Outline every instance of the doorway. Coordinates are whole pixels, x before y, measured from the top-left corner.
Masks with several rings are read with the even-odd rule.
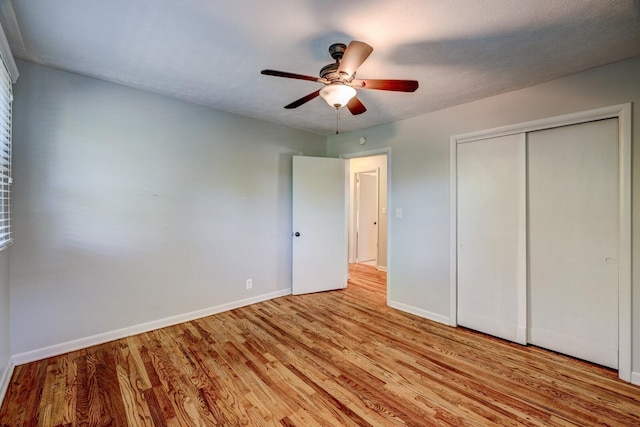
[[[344,156],[348,170],[348,194],[347,198],[349,205],[348,212],[349,216],[348,225],[348,260],[350,267],[361,266],[368,268],[373,272],[384,274],[384,281],[388,283],[387,276],[388,265],[387,248],[388,226],[387,214],[388,210],[388,165],[389,159],[388,150],[383,150],[357,154],[353,156]],[[358,186],[358,177],[360,181]]]
[[[388,163],[388,149],[354,156],[344,156],[337,158],[293,156],[292,197],[292,294],[299,294],[344,288],[350,278],[348,271],[353,266],[364,268],[378,277],[377,281],[384,282],[387,292],[387,213]],[[378,245],[374,252],[375,266],[355,263],[354,212],[354,170],[368,176],[367,172],[376,171],[378,184],[376,209],[378,234]],[[326,215],[327,206],[331,206],[331,222]],[[331,272],[333,280],[328,281],[325,269]],[[327,247],[336,248],[336,251],[326,251]],[[321,248],[320,252],[313,251]],[[318,261],[322,260],[322,267]]]

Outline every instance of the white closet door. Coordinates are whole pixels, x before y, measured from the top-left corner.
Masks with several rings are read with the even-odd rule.
[[[457,151],[457,219],[458,249],[457,318],[460,325],[516,342],[526,343],[526,144],[524,133],[458,144]]]
[[[614,368],[618,365],[618,154],[617,118],[528,133],[529,179],[529,260],[530,264],[529,303],[529,342],[533,344]]]

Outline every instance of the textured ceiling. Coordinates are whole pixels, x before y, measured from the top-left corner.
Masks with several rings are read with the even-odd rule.
[[[294,110],[285,110],[283,106],[321,87],[320,83],[263,76],[259,70],[267,68],[317,76],[321,67],[333,61],[326,50],[331,43],[361,40],[375,47],[371,57],[358,69],[358,78],[415,79],[421,83],[415,94],[360,90],[358,95],[369,111],[352,117],[346,109],[341,115],[341,132],[360,129],[413,116],[524,87],[640,54],[640,0],[459,0],[437,1],[411,0],[246,0],[228,1],[196,0],[186,1],[164,0],[0,0],[0,18],[15,56],[25,60],[187,100],[214,108],[324,134],[335,133],[335,112],[320,97]]]

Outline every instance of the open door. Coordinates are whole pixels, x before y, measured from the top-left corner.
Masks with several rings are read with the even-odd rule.
[[[293,231],[292,254],[292,294],[301,294],[346,288],[348,275],[347,248],[347,222],[345,192],[345,163],[343,159],[300,156],[293,156],[292,207]]]

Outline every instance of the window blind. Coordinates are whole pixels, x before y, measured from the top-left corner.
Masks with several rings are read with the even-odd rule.
[[[2,250],[12,243],[11,228],[11,192],[12,176],[11,169],[12,147],[12,103],[13,99],[12,90],[12,81],[4,61],[4,57],[0,55],[1,62],[0,71],[0,250]]]

